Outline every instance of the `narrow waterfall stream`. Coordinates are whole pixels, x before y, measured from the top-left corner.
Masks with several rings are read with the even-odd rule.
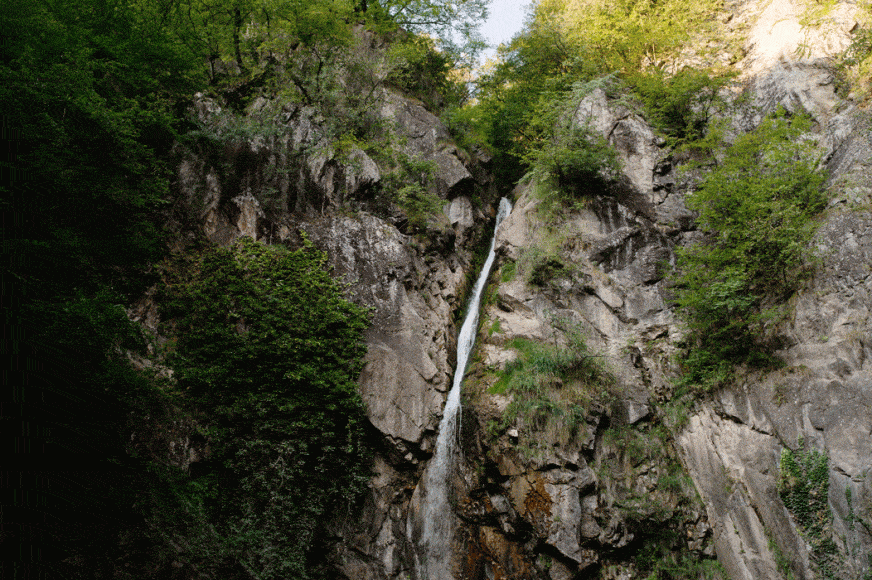
[[[470,354],[474,345],[478,324],[481,295],[487,282],[495,256],[495,242],[496,230],[512,208],[508,199],[502,198],[500,204],[488,255],[475,286],[469,302],[467,314],[458,336],[457,353],[457,364],[453,381],[439,426],[435,452],[413,494],[407,525],[408,537],[415,547],[415,568],[417,580],[453,580],[452,561],[452,544],[456,517],[448,499],[451,493],[453,467],[459,451],[458,446],[460,423],[460,402],[461,386]]]

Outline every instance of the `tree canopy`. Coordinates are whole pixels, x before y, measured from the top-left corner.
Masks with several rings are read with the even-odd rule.
[[[145,338],[124,310],[157,281],[154,265],[166,257],[168,236],[164,229],[174,170],[173,148],[201,128],[189,113],[194,93],[202,91],[241,104],[274,74],[288,74],[296,101],[305,101],[302,90],[323,81],[328,90],[310,100],[330,119],[338,83],[326,84],[327,74],[348,69],[360,25],[384,35],[405,26],[417,33],[437,34],[452,22],[471,24],[482,2],[307,0],[11,0],[0,4],[0,108],[3,112],[4,151],[0,196],[4,217],[4,317],[10,338],[5,344],[13,406],[21,415],[4,419],[23,452],[10,464],[25,474],[51,467],[35,493],[4,515],[14,539],[43,556],[17,563],[35,574],[75,578],[142,577],[169,575],[175,538],[150,533],[161,512],[192,515],[175,522],[194,532],[188,539],[213,538],[210,526],[220,522],[221,556],[234,573],[212,569],[216,577],[229,578],[250,565],[267,578],[306,566],[319,515],[359,486],[365,455],[359,450],[362,409],[354,394],[353,375],[360,366],[362,313],[342,301],[343,288],[329,283],[322,258],[308,250],[299,255],[241,250],[251,268],[273,268],[302,294],[301,282],[323,291],[295,310],[314,317],[290,330],[259,311],[248,316],[251,327],[244,352],[274,373],[246,391],[251,396],[224,415],[210,435],[223,442],[219,456],[253,478],[215,485],[163,469],[167,465],[131,447],[131,432],[145,430],[142,417],[158,423],[194,400],[168,394],[167,385],[152,372],[134,370],[128,358],[148,357]],[[284,496],[283,515],[265,524],[264,494],[276,491],[266,475],[280,456],[308,457],[280,473],[281,478],[319,465],[326,458],[352,470],[311,480],[304,503]],[[198,347],[182,342],[189,359],[177,362],[192,393],[233,393],[244,373],[218,372],[193,353],[216,352],[233,341],[233,334],[201,337],[193,327],[190,340],[203,339]],[[202,490],[240,499],[226,514],[205,499]],[[226,418],[235,413],[266,419],[254,432],[242,432],[241,423]],[[282,299],[282,288],[264,288],[247,279],[247,290],[268,300]],[[440,76],[447,61],[428,57],[431,46],[418,59]],[[324,356],[303,364],[288,353],[310,348]],[[297,540],[289,541],[281,517],[295,517],[287,529],[302,530]],[[219,252],[211,263],[238,264]],[[214,410],[221,406],[208,396],[199,403]],[[281,552],[254,551],[255,543]],[[253,526],[272,537],[248,534]],[[244,364],[227,355],[222,361]]]
[[[536,18],[557,27],[577,54],[593,63],[604,72],[620,71],[629,72],[651,65],[657,67],[676,50],[684,46],[693,35],[703,33],[711,28],[711,18],[717,5],[714,0],[707,0],[689,3],[675,0],[541,0],[536,7]]]

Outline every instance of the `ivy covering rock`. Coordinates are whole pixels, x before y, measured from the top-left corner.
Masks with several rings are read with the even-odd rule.
[[[367,325],[367,310],[344,299],[342,286],[332,278],[326,266],[326,256],[304,238],[303,247],[293,251],[243,238],[228,248],[210,247],[166,272],[165,311],[174,321],[172,334],[178,339],[168,358],[176,373],[180,395],[197,413],[206,413],[206,435],[213,451],[194,483],[177,489],[188,509],[178,515],[181,520],[204,519],[212,530],[200,546],[192,545],[179,556],[202,568],[252,574],[259,578],[314,578],[311,555],[322,555],[314,548],[324,514],[356,500],[367,485],[368,455],[364,432],[365,410],[356,386],[366,348],[361,337]]]

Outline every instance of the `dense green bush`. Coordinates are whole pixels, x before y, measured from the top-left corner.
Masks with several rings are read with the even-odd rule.
[[[320,556],[313,548],[324,516],[354,500],[366,486],[367,454],[364,438],[365,410],[356,385],[365,351],[362,334],[367,325],[366,311],[342,298],[343,287],[328,274],[325,255],[307,241],[296,251],[266,246],[244,237],[228,249],[207,248],[189,264],[169,269],[165,294],[165,314],[175,319],[176,349],[168,356],[178,378],[178,388],[197,411],[205,413],[211,450],[209,469],[195,481],[198,487],[187,502],[200,505],[216,536],[211,548],[222,557],[208,565],[231,576],[244,569],[261,578],[311,578],[312,557]],[[202,554],[191,553],[191,560],[202,560]]]
[[[190,55],[154,22],[148,6],[135,7],[122,2],[24,2],[13,0],[0,6],[0,26],[5,40],[0,47],[0,100],[10,152],[8,176],[0,187],[3,211],[16,216],[4,233],[8,252],[28,259],[16,260],[11,267],[29,297],[68,294],[72,288],[93,292],[110,278],[114,287],[136,294],[135,271],[161,255],[160,230],[154,219],[169,191],[170,172],[165,157],[182,123],[173,110],[175,99],[187,98],[198,87]]]
[[[532,285],[541,287],[561,276],[571,272],[571,267],[559,256],[559,251],[553,248],[548,248],[545,243],[526,246],[518,259],[515,272],[521,276],[526,282]],[[539,239],[540,243],[549,241]]]
[[[729,84],[734,75],[730,74],[715,74],[709,71],[685,69],[669,77],[660,68],[642,73],[636,73],[628,77],[628,82],[634,93],[642,102],[648,120],[667,135],[675,146],[699,140],[705,136],[712,116],[726,106],[723,99],[718,92]]]
[[[387,217],[396,208],[400,209],[406,217],[406,223],[402,229],[407,234],[423,233],[429,224],[440,217],[444,202],[433,192],[436,167],[433,162],[389,150],[382,150],[381,159],[387,166],[393,166],[393,170],[384,174],[377,187],[376,200],[377,209]]]
[[[683,48],[694,36],[712,34],[716,23],[713,17],[718,10],[718,3],[712,0],[701,0],[692,3],[670,0],[540,0],[534,8],[537,21],[551,22],[562,32],[563,42],[576,54],[582,55],[603,73],[618,70],[626,72],[642,70],[651,66],[656,66],[677,56]]]
[[[499,60],[487,68],[477,79],[476,101],[469,106],[466,117],[474,132],[482,136],[494,154],[493,172],[502,187],[509,189],[529,170],[529,162],[525,158],[532,145],[551,132],[553,126],[543,121],[541,112],[554,102],[563,98],[574,82],[591,78],[597,74],[589,70],[581,59],[573,58],[560,31],[549,23],[534,20],[507,45],[501,46],[498,54]]]
[[[388,76],[386,82],[399,88],[407,94],[420,98],[430,111],[438,111],[447,104],[458,104],[465,96],[464,84],[455,82],[452,76],[455,64],[451,54],[438,51],[433,40],[429,37],[417,36],[410,36],[390,47],[389,54],[395,63]]]
[[[3,504],[5,544],[20,546],[13,575],[74,578],[219,577],[305,577],[312,570],[301,571],[320,515],[361,488],[365,452],[361,451],[362,409],[353,384],[360,367],[362,314],[338,298],[342,291],[318,273],[323,263],[309,250],[285,259],[281,253],[239,249],[237,263],[220,250],[206,252],[188,277],[168,291],[179,310],[179,345],[172,358],[187,398],[173,391],[153,373],[139,372],[130,364],[147,356],[141,335],[124,310],[156,281],[151,267],[165,256],[167,238],[164,231],[178,146],[196,126],[189,113],[193,94],[203,91],[239,110],[259,94],[296,93],[289,100],[318,105],[327,137],[339,152],[374,142],[383,129],[374,122],[373,94],[382,86],[381,52],[364,50],[351,29],[360,18],[379,31],[396,31],[399,17],[417,20],[422,31],[435,21],[447,29],[459,16],[439,2],[378,2],[386,11],[377,26],[363,2],[311,1],[11,0],[0,3],[0,108],[3,112],[4,179],[0,181],[0,206],[4,214],[4,320],[8,333],[5,382],[12,394],[5,425],[15,457],[6,459],[8,502]],[[154,433],[186,416],[194,400],[212,446],[209,473],[190,479],[161,463],[168,436]],[[227,141],[274,133],[276,124],[242,122],[211,131],[222,147]],[[444,72],[435,54],[423,53],[421,68]]]
[[[616,181],[620,174],[620,162],[616,151],[609,141],[587,124],[581,124],[576,114],[581,102],[597,88],[613,93],[622,84],[611,75],[584,82],[575,82],[566,90],[556,92],[543,99],[538,105],[536,119],[530,121],[529,128],[536,137],[529,140],[523,159],[531,168],[530,173],[546,206],[556,209],[562,206],[570,206],[595,194],[608,192],[610,184]]]
[[[818,169],[819,153],[815,143],[807,136],[810,120],[779,115],[767,119],[753,132],[739,137],[725,153],[720,165],[710,173],[688,199],[689,207],[699,212],[697,224],[706,237],[700,243],[678,250],[678,273],[674,278],[677,304],[687,326],[686,352],[682,360],[685,383],[710,388],[728,380],[734,365],[742,363],[759,364],[769,361],[765,329],[783,310],[783,304],[810,272],[813,252],[809,245],[814,229],[813,217],[825,207],[826,197],[822,190],[823,176]]]
[[[33,577],[110,578],[123,555],[118,536],[142,523],[132,507],[143,485],[141,460],[128,454],[132,416],[156,415],[154,386],[147,376],[132,369],[126,351],[143,348],[143,339],[123,309],[151,283],[144,269],[163,252],[158,216],[171,181],[165,155],[183,124],[174,107],[197,89],[196,66],[186,48],[177,44],[155,18],[156,4],[143,2],[11,0],[0,4],[0,108],[3,112],[3,157],[0,202],[3,218],[4,259],[1,268],[4,301],[4,385],[11,396],[4,408],[4,430],[9,457],[5,457],[4,545],[15,545],[17,557],[4,560],[4,572]]]
[[[610,182],[616,180],[619,170],[618,155],[605,138],[586,127],[568,126],[556,128],[552,137],[545,142],[542,146],[531,151],[528,157],[536,173],[544,179],[552,181],[558,192],[565,193],[569,197],[583,197],[603,192]]]

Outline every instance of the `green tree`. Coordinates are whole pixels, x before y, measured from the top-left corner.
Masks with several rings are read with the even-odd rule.
[[[414,34],[428,36],[435,39],[440,49],[448,52],[468,66],[472,65],[485,44],[478,30],[479,24],[486,19],[489,0],[371,0],[365,4],[370,9],[368,13],[378,21],[387,21]]]
[[[814,231],[813,217],[825,207],[826,197],[822,189],[824,177],[818,169],[820,155],[815,142],[807,135],[811,122],[806,118],[790,118],[778,115],[764,120],[755,131],[739,137],[725,153],[723,160],[704,180],[688,200],[688,206],[700,213],[696,223],[707,238],[699,243],[678,251],[677,302],[688,328],[688,352],[684,358],[686,383],[712,387],[727,380],[734,364],[767,361],[764,329],[783,303],[797,288],[809,271],[811,251],[808,246]]]
[[[132,369],[125,351],[143,346],[122,308],[149,283],[144,268],[163,254],[159,216],[169,188],[170,173],[164,157],[183,124],[176,113],[206,77],[197,77],[195,57],[164,28],[160,3],[105,0],[31,2],[14,0],[0,4],[0,108],[3,112],[5,151],[0,196],[4,218],[4,322],[12,339],[3,346],[10,373],[6,379],[15,413],[4,415],[4,432],[21,442],[16,460],[5,463],[9,470],[19,470],[12,487],[25,486],[9,496],[32,498],[4,508],[4,526],[14,534],[8,543],[26,546],[16,566],[45,577],[111,578],[121,553],[118,537],[142,523],[132,506],[142,488],[144,465],[128,453],[131,414],[155,415],[156,396],[148,379]]]
[[[10,41],[0,48],[0,103],[13,136],[12,178],[3,197],[4,209],[19,217],[5,235],[15,251],[29,258],[12,266],[15,277],[27,286],[30,297],[94,286],[118,276],[120,270],[140,267],[160,254],[159,235],[154,219],[168,192],[169,170],[162,160],[181,126],[173,108],[197,85],[190,54],[154,23],[144,6],[109,0],[71,3],[58,0],[42,3],[16,2],[4,3],[2,17]]]
[[[509,44],[498,48],[498,60],[477,82],[476,103],[472,105],[467,113],[470,123],[483,137],[495,155],[495,172],[506,187],[511,187],[528,169],[524,161],[532,144],[542,139],[553,130],[544,119],[555,120],[553,113],[555,101],[561,101],[574,82],[592,78],[581,59],[576,58],[559,29],[547,21],[533,19]]]
[[[603,75],[615,71],[630,72],[642,70],[649,66],[658,67],[695,35],[704,33],[712,27],[712,16],[717,6],[712,0],[690,3],[673,0],[542,0],[536,6],[536,19],[551,22],[562,31],[567,42],[575,52],[591,62]]]

